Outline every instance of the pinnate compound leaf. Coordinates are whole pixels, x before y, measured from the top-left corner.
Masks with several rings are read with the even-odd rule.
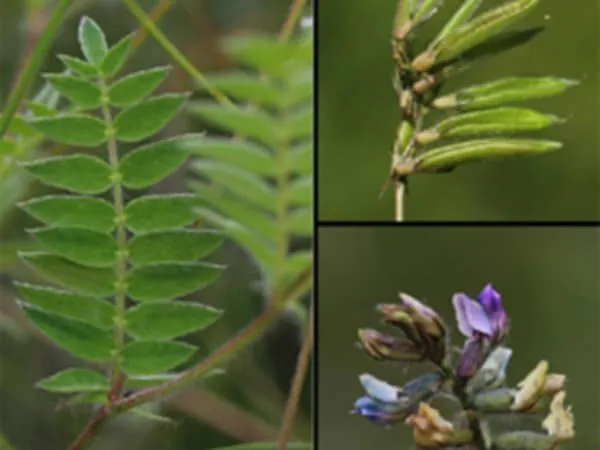
[[[256,103],[262,105],[275,106],[280,105],[283,95],[282,90],[277,87],[269,80],[262,78],[258,75],[241,72],[232,72],[211,77],[211,84],[225,94],[240,101]]]
[[[249,172],[241,170],[234,166],[200,160],[193,163],[192,167],[196,172],[214,183],[219,185],[239,198],[243,199],[248,203],[256,205],[269,210],[274,210],[275,206],[275,194],[272,187],[267,184],[263,179]]]
[[[280,127],[282,126],[271,115],[264,111],[254,108],[241,108],[234,106],[225,106],[205,101],[190,102],[189,109],[191,113],[201,118],[208,123],[224,131],[243,135],[247,137],[255,139],[270,146],[274,146],[285,137]]]
[[[276,173],[274,159],[264,147],[245,140],[233,140],[229,138],[208,137],[183,143],[183,146],[189,153],[205,157],[211,160],[224,164],[236,166],[240,169],[262,175],[272,176]]]
[[[493,139],[486,139],[472,140],[455,144],[451,144],[433,149],[419,156],[416,160],[415,170],[426,172],[449,168],[461,164],[495,158],[515,156],[517,155],[543,153],[562,148],[562,143],[553,141],[535,140],[504,138],[495,138]]]
[[[175,115],[187,100],[188,94],[168,94],[148,99],[120,112],[117,116],[114,123],[117,139],[124,142],[137,142],[153,135],[165,126]]]
[[[36,387],[51,392],[69,393],[78,392],[104,392],[108,391],[109,387],[108,381],[102,374],[88,369],[80,368],[70,368],[52,375],[36,383]]]
[[[110,359],[113,348],[112,338],[109,332],[94,327],[85,323],[62,317],[39,309],[21,302],[20,307],[33,325],[57,345],[63,348],[78,357],[87,361],[100,362],[106,361]]]
[[[115,279],[114,272],[109,269],[92,268],[84,267],[58,256],[40,252],[22,252],[20,255],[24,262],[49,280],[59,284],[74,291],[92,295],[107,296],[114,294],[114,287]]]
[[[577,85],[578,81],[551,77],[509,77],[463,89],[453,94],[434,100],[433,104],[448,105],[452,107],[457,107],[462,110],[467,110],[490,107],[513,102],[521,102],[527,100],[547,97],[560,94],[570,87]]]
[[[219,232],[200,230],[175,229],[148,233],[135,236],[129,243],[129,258],[133,264],[138,265],[160,262],[185,261],[193,261],[203,257],[211,253],[219,247],[223,240],[223,235]]]
[[[101,91],[98,85],[84,79],[70,75],[64,74],[47,74],[44,76],[58,92],[77,106],[88,109],[100,106],[101,102]]]
[[[186,161],[188,154],[184,147],[186,143],[192,141],[197,141],[202,139],[202,135],[198,134],[189,134],[173,138],[152,143],[135,149],[122,158],[120,165],[120,171],[122,175],[122,182],[126,187],[134,189],[140,189],[149,187],[162,179],[174,171]]]
[[[111,104],[121,107],[128,106],[138,103],[151,94],[166,77],[171,67],[157,67],[150,69],[130,74],[120,79],[110,86],[108,93],[109,99]]]
[[[544,128],[562,121],[562,120],[553,115],[543,114],[537,111],[525,108],[502,107],[491,109],[471,112],[455,115],[441,121],[435,127],[435,133],[442,137],[462,136],[489,133],[493,133],[514,132],[528,130],[536,130]]]
[[[108,77],[112,77],[121,70],[127,59],[131,50],[132,43],[135,33],[132,33],[127,35],[109,49],[101,65],[101,72]]]
[[[108,47],[104,33],[97,23],[88,17],[83,17],[79,24],[78,33],[78,41],[86,60],[95,66],[99,68],[107,53]]]
[[[92,65],[87,62],[77,58],[67,55],[59,55],[58,58],[62,61],[66,68],[70,70],[70,71],[83,77],[90,77],[98,75],[98,69]]]
[[[110,235],[82,228],[57,228],[49,227],[29,231],[39,243],[48,250],[73,262],[89,267],[112,267],[116,260],[117,249],[116,242]]]
[[[73,154],[73,155],[45,158],[36,160],[22,164],[27,170],[46,184],[79,193],[96,194],[104,192],[111,187],[111,168],[106,162],[94,156],[82,154]]]
[[[180,342],[163,342],[139,341],[129,343],[124,347],[122,355],[123,359],[122,366],[123,371],[128,374],[135,375],[154,374],[168,371],[180,365],[190,358],[195,352],[197,348],[192,345]]]
[[[222,271],[224,267],[212,264],[185,262],[178,263],[177,262],[150,264],[134,268],[128,275],[129,296],[138,301],[162,301],[185,295],[197,290],[215,281]]]
[[[82,228],[103,233],[108,233],[113,230],[115,215],[113,206],[106,201],[98,198],[78,196],[46,196],[32,199],[18,205],[33,217],[46,224],[57,227],[75,227]]]
[[[77,320],[103,330],[110,330],[113,324],[113,318],[115,314],[114,305],[108,301],[102,298],[87,296],[75,293],[43,286],[34,285],[26,283],[15,283],[18,294],[28,303],[36,306],[43,310],[53,313],[66,318]]]
[[[171,195],[150,195],[138,198],[127,204],[125,211],[127,226],[136,233],[141,233],[185,226],[193,222],[197,218],[192,210],[195,200],[195,196],[191,194],[173,194]]]
[[[106,141],[106,130],[104,122],[99,119],[81,114],[73,114],[69,113],[45,117],[40,117],[34,118],[29,121],[33,127],[53,140],[60,143],[85,147],[96,147],[102,144]]]
[[[202,304],[178,301],[170,302],[144,303],[128,310],[125,316],[127,334],[139,340],[167,340],[182,336],[209,326],[219,318],[221,311]]]

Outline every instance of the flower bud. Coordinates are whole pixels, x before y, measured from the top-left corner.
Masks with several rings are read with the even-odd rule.
[[[482,391],[476,394],[473,401],[474,405],[479,412],[510,412],[513,403],[515,391],[514,389],[506,388],[497,388],[499,389],[494,389]]]
[[[358,334],[360,347],[367,355],[376,360],[401,361],[409,362],[412,361],[422,361],[425,357],[425,352],[423,347],[414,343],[407,339],[400,339],[380,333],[372,329],[359,329]]]
[[[452,444],[469,443],[472,439],[472,434],[470,430],[466,429],[456,430],[452,423],[442,417],[439,411],[425,403],[420,403],[417,413],[410,416],[406,419],[405,423],[413,427],[413,433],[415,444],[420,448],[438,448]]]
[[[571,439],[575,436],[574,425],[574,418],[570,407],[565,408],[564,401],[566,394],[564,391],[559,391],[554,397],[550,406],[550,412],[543,422],[542,427],[547,431],[549,435],[554,437],[556,441],[562,441]]]
[[[471,395],[484,389],[492,389],[501,386],[504,382],[506,378],[506,369],[512,355],[512,349],[505,347],[496,347],[489,355],[479,370],[469,381],[466,387],[467,393]]]
[[[481,367],[484,362],[490,346],[489,340],[480,335],[467,340],[461,352],[456,371],[459,377],[466,380],[474,376]]]
[[[356,400],[353,408],[349,413],[359,415],[378,425],[386,426],[390,426],[396,423],[403,421],[405,416],[397,414],[397,408],[395,409],[389,405],[382,404],[368,396],[363,396]]]
[[[540,361],[536,367],[517,385],[518,389],[515,395],[514,403],[511,408],[514,411],[526,411],[532,408],[544,394],[544,388],[549,367],[548,361]]]

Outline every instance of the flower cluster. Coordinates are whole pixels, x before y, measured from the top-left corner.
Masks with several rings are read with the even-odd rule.
[[[415,443],[419,449],[510,450],[555,450],[558,442],[574,438],[574,420],[570,407],[564,407],[566,375],[550,372],[549,362],[543,360],[514,387],[506,385],[506,372],[513,350],[504,345],[509,331],[509,319],[502,305],[500,294],[488,283],[474,300],[462,293],[455,294],[452,300],[458,327],[465,340],[457,359],[453,357],[448,327],[434,310],[408,295],[400,292],[400,303],[378,305],[377,310],[383,317],[383,322],[399,328],[404,336],[399,337],[383,334],[373,329],[359,329],[358,334],[360,348],[369,356],[377,361],[416,362],[430,362],[434,368],[401,386],[394,386],[369,374],[360,374],[360,382],[365,392],[355,403],[351,413],[364,417],[376,424],[389,427],[401,421],[412,428]],[[519,430],[497,433],[492,432],[488,417],[492,414],[523,414],[540,411],[549,406],[549,413],[540,425],[544,431]],[[452,420],[445,419],[430,403],[439,395],[455,399],[457,410]]]

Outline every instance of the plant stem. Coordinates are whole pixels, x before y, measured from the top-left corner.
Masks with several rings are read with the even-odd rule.
[[[313,344],[314,328],[314,315],[311,307],[309,324],[300,352],[297,359],[296,369],[289,395],[286,405],[282,423],[278,440],[278,450],[285,450],[287,442],[291,433],[299,402],[302,389],[310,361],[310,357]]]
[[[394,217],[396,222],[402,222],[404,219],[404,198],[406,185],[404,181],[395,181],[395,215]]]
[[[124,328],[126,308],[126,298],[127,250],[127,235],[126,237],[123,189],[121,183],[121,175],[119,171],[119,157],[116,139],[114,135],[113,121],[108,102],[108,88],[104,79],[100,79],[100,86],[102,93],[102,102],[101,109],[108,132],[108,159],[112,172],[113,178],[112,182],[113,202],[116,219],[116,236],[117,252],[115,266],[116,289],[115,296],[114,340],[115,346],[111,366],[110,386],[114,386],[120,377],[120,360],[125,338],[125,332]],[[119,396],[120,392],[112,392],[114,398]]]
[[[476,414],[473,414],[473,409],[465,390],[466,384],[462,379],[456,377],[453,381],[453,392],[459,401],[463,410],[467,413],[469,428],[471,430],[472,434],[473,443],[477,449],[486,450],[485,440],[483,434],[479,420]]]
[[[68,8],[74,0],[60,0],[58,4],[54,9],[44,29],[35,45],[21,74],[7,101],[0,119],[0,139],[4,136],[8,128],[9,124],[17,109],[23,95],[25,95],[42,63],[48,49],[65,15]]]
[[[307,0],[293,0],[292,4],[291,4],[286,18],[282,27],[280,31],[279,38],[280,42],[284,42],[288,40],[293,30],[293,29],[301,14]]]
[[[152,23],[156,23],[172,6],[175,0],[160,0],[160,2],[152,9],[148,15],[148,17]],[[147,32],[143,25],[136,31],[136,35],[132,42],[132,49],[136,49],[147,37]]]
[[[174,61],[177,64],[184,70],[197,85],[203,88],[219,103],[226,106],[236,106],[222,92],[212,85],[200,71],[179,51],[153,22],[135,0],[123,0],[123,2],[132,14],[141,24]]]

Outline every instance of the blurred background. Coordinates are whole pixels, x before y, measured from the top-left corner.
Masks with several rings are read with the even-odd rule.
[[[443,92],[451,92],[458,88],[507,76],[549,75],[581,80],[581,84],[557,96],[524,104],[568,119],[567,123],[526,136],[564,141],[563,150],[540,156],[520,157],[487,163],[466,165],[449,174],[418,174],[411,179],[409,196],[405,207],[408,220],[593,220],[599,218],[600,141],[599,114],[600,98],[599,75],[600,53],[599,2],[569,2],[562,0],[545,0],[528,16],[510,30],[542,26],[547,28],[526,45],[477,63],[469,70],[448,82]],[[391,220],[393,216],[392,188],[378,201],[380,189],[389,173],[390,155],[400,117],[391,81],[393,66],[390,53],[389,40],[397,0],[380,1],[376,7],[362,0],[348,0],[342,3],[321,1],[318,8],[318,39],[317,44],[318,78],[318,145],[319,219],[324,220]],[[418,48],[423,48],[463,0],[446,0],[437,16],[419,31]],[[504,0],[485,0],[481,9],[501,5]]]
[[[355,347],[357,328],[375,328],[382,332],[394,334],[394,330],[379,323],[380,317],[374,309],[376,304],[397,301],[398,292],[403,291],[425,302],[438,311],[451,327],[455,345],[461,345],[462,341],[455,324],[451,296],[460,291],[474,298],[486,283],[491,282],[502,295],[503,304],[511,319],[512,330],[507,344],[515,350],[508,371],[508,382],[513,385],[519,381],[542,359],[549,360],[551,372],[567,374],[567,405],[571,403],[575,416],[576,439],[559,447],[563,450],[597,450],[600,446],[600,304],[599,300],[600,232],[594,228],[568,228],[424,227],[391,228],[321,228],[319,232],[318,278],[319,282],[318,325],[318,390],[317,411],[319,448],[352,450],[377,449],[412,450],[410,430],[401,425],[386,430],[348,412],[363,393],[357,377],[365,371],[391,383],[401,385],[426,370],[427,365],[414,366],[373,361]],[[539,429],[540,421],[527,419],[522,422],[513,418],[505,420],[495,426]]]
[[[186,391],[170,399],[156,412],[173,419],[172,423],[152,422],[129,416],[111,422],[91,448],[96,449],[159,450],[206,449],[247,441],[274,440],[280,423],[303,332],[301,323],[289,316],[274,326],[255,344],[227,364],[225,374],[210,378],[205,384]],[[82,363],[57,348],[26,324],[16,304],[11,279],[42,282],[17,262],[16,249],[29,246],[24,230],[37,224],[15,208],[15,202],[43,193],[40,186],[31,182],[21,170],[0,174],[0,436],[4,434],[16,450],[65,449],[83,427],[92,411],[86,407],[66,407],[60,405],[61,397],[33,388],[36,381],[55,372]],[[169,6],[168,11],[158,22],[160,28],[204,74],[234,68],[222,51],[222,41],[231,35],[253,31],[275,33],[279,30],[290,4],[289,0],[155,0],[138,2],[147,12],[158,5]],[[209,259],[229,266],[217,282],[190,299],[206,303],[226,311],[217,323],[188,339],[201,348],[195,359],[206,356],[262,311],[264,305],[258,282],[259,274],[245,253],[231,243],[227,243]],[[51,1],[1,0],[0,5],[0,105],[4,104],[23,60],[47,16],[40,4],[52,5]],[[80,56],[75,36],[80,15],[89,15],[103,27],[111,44],[137,28],[137,23],[118,0],[75,0],[61,31],[47,57],[42,72],[62,71],[56,55],[62,53]],[[165,53],[151,38],[146,38],[122,73],[171,63]],[[294,433],[295,439],[310,440],[310,383],[306,383]],[[206,128],[197,120],[181,114],[155,139],[161,139],[181,133],[202,131]],[[185,73],[175,66],[159,92],[185,91],[193,87]],[[155,192],[185,192],[186,171],[180,171],[153,188]],[[13,449],[0,437],[0,450]],[[39,78],[33,91],[40,86]]]

